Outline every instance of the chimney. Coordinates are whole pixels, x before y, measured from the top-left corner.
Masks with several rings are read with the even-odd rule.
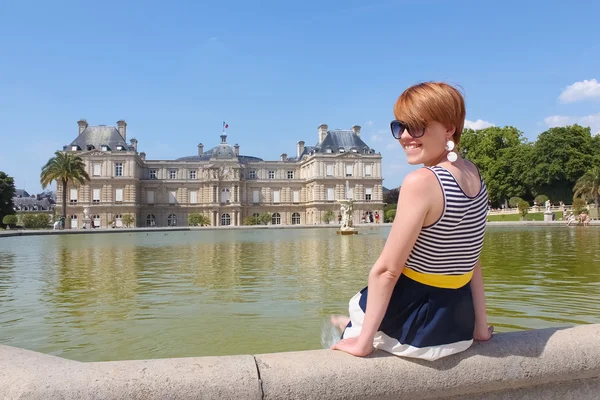
[[[281,155],[281,161],[286,161],[287,159],[287,155],[288,154],[284,153],[282,154]]]
[[[141,159],[144,160],[146,159],[146,153],[144,152],[142,152],[139,154]]]
[[[360,137],[360,133],[361,127],[357,125],[356,125],[352,127],[352,131],[359,137]]]
[[[303,141],[298,141],[297,146],[297,159],[300,160],[300,158],[303,152],[304,152],[304,148],[305,142]]]
[[[198,146],[198,155],[199,157],[203,155],[203,149],[204,145],[201,143],[199,143]]]
[[[126,129],[127,123],[123,120],[119,120],[117,123],[119,133],[120,133],[124,140],[126,140]]]
[[[328,125],[326,124],[322,124],[318,126],[319,138],[319,143],[322,143],[325,138],[327,134],[328,129]]]
[[[238,156],[239,156],[239,146],[240,148],[239,144],[236,143],[234,146],[235,155]]]
[[[88,127],[88,124],[86,120],[85,119],[81,119],[77,122],[78,124],[79,130],[79,134],[82,134],[84,130]]]
[[[137,147],[138,143],[137,139],[133,138],[131,138],[130,141],[131,146],[135,149],[133,150],[137,152]]]

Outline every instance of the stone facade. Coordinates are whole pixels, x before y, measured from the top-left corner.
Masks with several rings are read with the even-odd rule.
[[[133,214],[137,227],[152,226],[187,226],[190,213],[200,213],[208,217],[213,226],[242,225],[245,217],[267,212],[271,214],[271,223],[284,225],[301,224],[320,224],[328,211],[334,212],[336,221],[339,210],[337,199],[354,198],[354,224],[361,224],[362,216],[369,213],[383,215],[381,156],[360,139],[360,127],[355,126],[350,130],[329,130],[326,124],[318,127],[318,143],[314,146],[305,146],[305,141],[298,142],[295,157],[281,155],[280,160],[266,161],[257,157],[240,155],[240,146],[227,144],[227,135],[222,132],[220,144],[205,152],[203,143],[198,145],[197,155],[171,160],[149,160],[144,152],[139,152],[136,138],[126,144],[126,121],[118,121],[117,127],[89,126],[85,120],[79,120],[79,135],[64,151],[77,152],[85,162],[92,181],[80,187],[69,187],[67,194],[69,220],[67,227],[82,228],[85,207],[94,225],[100,227],[121,227],[124,214]],[[60,209],[62,197],[57,195]],[[61,193],[60,183],[56,193]]]

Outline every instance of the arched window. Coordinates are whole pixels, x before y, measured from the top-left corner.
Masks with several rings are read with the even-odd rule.
[[[121,228],[123,226],[122,219],[122,215],[120,214],[118,214],[114,216],[115,225],[117,228]]]
[[[97,228],[100,227],[101,224],[100,215],[93,215],[92,218],[94,226],[95,227]]]
[[[177,218],[175,214],[171,214],[168,216],[167,225],[168,226],[177,226]]]
[[[151,214],[147,216],[146,221],[146,226],[151,227],[157,226],[156,225],[156,219],[154,215]]]
[[[260,214],[259,213],[255,213],[252,215],[254,218],[258,218]]]
[[[292,225],[296,225],[300,224],[300,214],[296,212],[295,211],[292,215]]]
[[[281,217],[279,213],[273,213],[272,215],[271,222],[273,225],[277,225],[281,224]]]
[[[230,192],[228,188],[223,188],[221,191],[221,203],[225,203],[229,202],[229,200]]]
[[[71,222],[71,229],[78,228],[78,224],[77,215],[72,215],[70,216]]]
[[[231,223],[231,219],[229,214],[227,213],[225,213],[221,215],[220,221],[220,225],[223,226],[229,226]]]

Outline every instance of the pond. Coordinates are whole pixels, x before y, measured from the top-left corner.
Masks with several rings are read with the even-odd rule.
[[[349,298],[366,284],[367,274],[381,251],[390,227],[362,227],[358,236],[339,236],[332,228],[217,230],[91,234],[0,238],[0,343],[81,361],[97,361],[213,355],[249,354],[322,348],[322,341],[329,333],[326,322],[330,313],[345,313]],[[498,332],[600,322],[600,230],[596,227],[516,227],[488,227],[482,259],[486,284],[489,318]]]

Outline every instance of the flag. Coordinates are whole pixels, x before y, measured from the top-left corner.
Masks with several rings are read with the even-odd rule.
[[[228,128],[228,124],[224,121],[223,122],[223,129],[227,129]]]

